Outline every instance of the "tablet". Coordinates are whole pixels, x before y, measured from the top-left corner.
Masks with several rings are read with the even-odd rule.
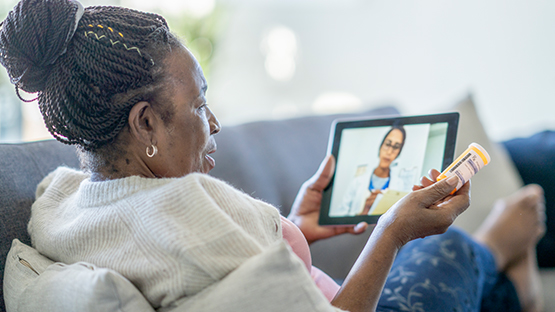
[[[336,169],[331,181],[323,194],[319,225],[351,225],[364,221],[374,225],[380,216],[399,200],[410,192],[415,184],[419,184],[420,178],[427,175],[430,168],[442,171],[453,161],[459,117],[458,112],[432,115],[393,117],[374,119],[352,119],[334,120],[331,129],[328,150],[336,159]]]

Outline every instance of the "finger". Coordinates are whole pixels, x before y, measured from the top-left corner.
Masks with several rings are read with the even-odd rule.
[[[369,226],[367,222],[361,222],[354,226],[347,226],[349,227],[342,226],[334,227],[332,228],[334,232],[333,235],[328,235],[331,236],[338,235],[348,233],[357,235],[360,234],[364,233]]]
[[[423,187],[427,187],[433,184],[435,182],[426,177],[422,177],[420,181],[420,182]]]
[[[432,179],[432,181],[436,182],[438,177],[441,173],[437,170],[436,169],[432,169],[429,171],[429,175]]]
[[[368,223],[364,222],[361,222],[356,225],[356,226],[352,228],[352,233],[355,234],[360,234],[364,232],[368,227]]]
[[[365,222],[361,222],[354,226],[344,227],[337,227],[336,230],[335,234],[337,235],[347,233],[356,235],[364,233],[367,228],[368,228],[368,224]]]
[[[452,202],[451,203],[453,208],[452,212],[453,212],[455,217],[461,214],[462,213],[469,207],[470,203],[470,197],[471,181],[468,181],[456,192],[454,197],[448,201]]]
[[[455,194],[463,194],[469,192],[470,192],[471,181],[468,181],[460,187]]]
[[[314,179],[314,181],[310,187],[312,189],[319,191],[323,191],[324,189],[329,183],[333,175],[335,168],[335,158],[331,155],[327,155],[322,162],[318,170],[311,180]]]
[[[414,193],[420,197],[420,203],[426,207],[428,207],[450,194],[456,186],[459,180],[456,176],[452,176],[447,179],[442,180]]]
[[[420,185],[414,185],[412,188],[413,191],[416,191],[424,188],[424,186]]]

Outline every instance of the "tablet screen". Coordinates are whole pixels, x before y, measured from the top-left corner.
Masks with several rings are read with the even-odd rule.
[[[414,185],[433,168],[441,171],[451,163],[453,158],[459,113],[433,115],[388,118],[368,120],[338,120],[334,122],[330,136],[330,144],[329,149],[336,158],[336,170],[330,186],[324,191],[323,202],[320,218],[320,224],[355,224],[362,221],[373,223],[396,202],[411,191]]]

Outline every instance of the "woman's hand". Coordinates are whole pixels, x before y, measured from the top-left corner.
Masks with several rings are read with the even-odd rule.
[[[290,213],[288,219],[297,225],[303,233],[309,244],[317,240],[327,238],[344,233],[359,234],[364,232],[368,226],[367,222],[362,222],[354,226],[320,226],[318,222],[320,211],[323,190],[329,183],[333,175],[335,168],[335,160],[332,155],[328,155],[323,161],[315,175],[303,184],[294,202]]]
[[[399,244],[401,246],[414,239],[436,234],[444,233],[453,222],[457,216],[466,210],[470,203],[470,184],[466,183],[454,195],[449,195],[456,187],[458,180],[456,176],[437,182],[437,178],[440,173],[436,170],[430,170],[430,178],[424,177],[421,180],[421,186],[413,186],[413,191],[397,203],[383,215],[379,219],[378,224],[385,232],[394,233]]]
[[[464,184],[455,194],[449,195],[456,186],[458,181],[457,177],[436,182],[439,172],[432,171],[429,178],[422,178],[422,186],[415,186],[414,191],[403,198],[381,216],[374,230],[362,252],[332,303],[336,307],[351,311],[374,311],[376,307],[387,277],[398,250],[409,241],[413,239],[430,235],[444,233],[458,215],[464,211],[469,205],[469,183]]]
[[[420,181],[421,185],[417,185],[413,186],[412,190],[414,191],[422,189],[431,185],[435,183],[436,182],[438,177],[441,173],[435,169],[431,169],[428,173],[430,177],[427,177],[423,176]]]

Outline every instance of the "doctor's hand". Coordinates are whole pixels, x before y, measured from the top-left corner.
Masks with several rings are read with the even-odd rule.
[[[327,187],[333,175],[335,168],[335,160],[332,155],[328,155],[321,164],[317,172],[307,181],[302,185],[291,209],[288,219],[297,225],[303,233],[309,244],[321,239],[332,237],[343,233],[360,234],[366,230],[368,226],[367,222],[362,222],[354,226],[320,226],[318,223],[320,212],[323,190]]]
[[[370,194],[366,199],[364,207],[362,211],[359,215],[368,215],[369,212],[377,197],[377,195],[382,193],[382,191],[380,190],[372,190]]]

